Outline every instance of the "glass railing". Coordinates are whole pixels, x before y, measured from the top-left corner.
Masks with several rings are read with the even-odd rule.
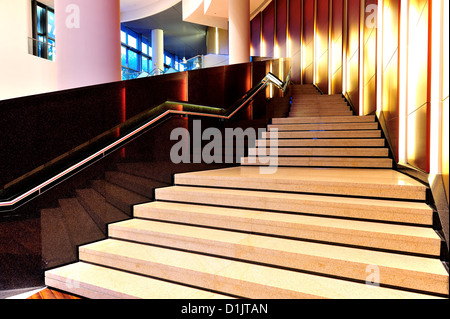
[[[290,72],[284,82],[272,73],[267,73],[264,78],[228,108],[224,108],[200,105],[177,101],[167,101],[135,116],[126,121],[51,161],[16,179],[0,191],[0,212],[8,212],[14,210],[81,171],[120,149],[140,136],[169,118],[175,116],[188,116],[224,120],[229,120],[249,105],[259,93],[264,91],[267,86],[272,84],[282,91],[286,91],[290,82]]]
[[[55,43],[49,43],[41,41],[36,39],[30,38],[28,38],[28,53],[32,55],[46,59],[52,61],[54,61],[56,56],[56,48],[54,44]]]

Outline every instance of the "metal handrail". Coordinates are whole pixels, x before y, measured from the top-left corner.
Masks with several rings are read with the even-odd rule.
[[[136,116],[116,127],[104,133],[49,163],[46,164],[25,175],[21,182],[25,181],[38,172],[53,166],[56,162],[74,155],[86,149],[87,147],[96,142],[100,144],[103,140],[120,131],[123,135],[94,152],[66,168],[61,170],[53,176],[27,190],[19,191],[20,194],[13,197],[7,200],[0,200],[0,212],[6,212],[14,210],[45,192],[82,170],[111,154],[136,138],[145,132],[154,125],[170,116],[182,115],[189,116],[217,118],[218,119],[227,120],[231,118],[250,102],[258,93],[270,84],[273,84],[285,93],[290,83],[290,72],[284,83],[274,75],[269,72],[258,85],[251,89],[228,109],[218,108],[193,104],[189,103],[172,101],[167,101],[160,105]]]

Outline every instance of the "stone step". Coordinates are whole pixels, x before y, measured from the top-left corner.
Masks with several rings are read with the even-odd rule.
[[[186,250],[197,253],[205,254],[251,262],[261,263],[266,265],[283,267],[346,279],[365,281],[370,273],[366,270],[372,265],[376,265],[382,275],[376,283],[386,285],[438,294],[448,294],[448,275],[441,261],[437,258],[428,258],[402,255],[386,252],[382,252],[288,239],[243,233],[232,231],[220,230],[155,221],[147,221],[134,219],[110,225],[109,230],[111,238],[128,241]]]
[[[63,199],[58,201],[65,220],[67,230],[71,239],[71,243],[76,246],[99,240],[104,239],[105,235],[100,229],[83,207],[76,198],[72,198],[68,199]]]
[[[309,193],[366,197],[426,201],[427,186],[397,171],[385,169],[328,168],[279,167],[274,173],[269,175],[261,174],[261,170],[257,167],[241,167],[180,174],[175,175],[175,185],[199,186],[256,190]],[[432,210],[426,205],[421,204],[429,213],[430,219]]]
[[[351,138],[381,138],[381,130],[360,130],[358,131],[306,131],[300,132],[296,131],[288,132],[263,132],[262,137],[263,138],[294,139],[320,138],[338,138],[342,139]]]
[[[103,180],[96,180],[92,182],[93,188],[98,192],[111,204],[125,213],[130,216],[132,215],[132,206],[138,204],[150,201],[148,197],[143,196],[125,189],[119,186],[115,185]]]
[[[72,262],[76,259],[77,253],[72,244],[66,225],[61,208],[57,208],[45,209],[41,210],[41,234],[42,256],[44,269],[54,268],[55,267]]]
[[[354,157],[388,157],[389,153],[389,149],[385,148],[277,148],[277,156],[338,156],[343,157],[347,156]],[[269,148],[263,147],[253,148],[249,149],[249,156],[266,155],[270,155],[271,151],[269,144]]]
[[[263,191],[256,191],[233,189],[206,188],[201,187],[174,186],[167,188],[163,188],[156,191],[157,200],[230,207],[241,208],[270,210],[284,212],[335,217],[351,218],[355,219],[384,221],[413,224],[431,225],[433,212],[428,205],[423,203],[357,198],[337,197],[321,195],[312,195],[292,193],[283,193]]]
[[[79,262],[48,271],[45,273],[45,284],[54,288],[91,299],[233,299],[228,296],[210,292],[143,276],[83,262]]]
[[[304,104],[295,104],[291,105],[290,112],[313,111],[326,111],[330,110],[337,111],[347,111],[351,109],[348,105],[339,103],[340,104],[331,104],[327,103],[315,104],[306,103]]]
[[[289,124],[304,124],[321,123],[325,124],[326,123],[354,123],[371,122],[375,122],[375,116],[342,116],[334,117],[331,116],[327,117],[303,117],[293,118],[295,117],[287,118],[276,118],[272,119],[272,124],[276,125]]]
[[[111,183],[119,186],[133,192],[151,199],[153,198],[153,192],[155,188],[167,186],[167,183],[165,183],[138,176],[133,175],[118,171],[110,171],[105,173],[105,180]]]
[[[134,210],[135,218],[170,222],[238,231],[259,234],[265,234],[312,241],[334,243],[340,245],[344,245],[394,251],[415,254],[434,256],[439,256],[441,243],[440,238],[431,227],[422,227],[398,225],[376,222],[367,222],[323,217],[307,216],[296,214],[278,213],[259,210],[239,209],[215,206],[201,205],[167,202],[152,202],[136,206]]]
[[[330,130],[328,131],[337,130],[374,130],[378,129],[378,123],[333,123],[331,124],[286,124],[268,125],[268,130],[271,131],[275,129],[280,132],[285,131],[319,131]]]
[[[384,147],[386,143],[384,139],[279,139],[271,140],[265,139],[261,139],[256,141],[256,146],[261,147],[270,147],[271,144],[280,147]]]
[[[80,203],[89,214],[93,220],[104,234],[107,234],[107,224],[115,222],[122,221],[129,218],[129,216],[114,206],[109,203],[105,198],[96,191],[91,188],[89,189],[83,189],[77,190],[77,198]]]
[[[347,111],[342,111],[336,110],[338,111],[330,110],[304,110],[300,111],[289,112],[289,117],[311,117],[330,116],[334,116],[332,117],[339,116],[353,116],[353,112],[351,110]]]
[[[389,158],[380,158],[334,157],[280,157],[260,156],[256,157],[249,156],[241,159],[241,165],[268,166],[299,166],[306,167],[304,166],[317,167],[335,167],[380,168],[393,168],[393,161]]]
[[[107,240],[80,247],[80,260],[86,262],[117,268],[130,272],[163,279],[169,281],[207,289],[245,298],[263,299],[314,298],[368,298],[372,299],[381,298],[425,298],[433,296],[388,288],[381,287],[375,288],[367,284],[331,278],[233,260],[141,244],[114,240]]]

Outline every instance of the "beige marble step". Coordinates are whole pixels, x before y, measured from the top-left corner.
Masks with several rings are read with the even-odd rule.
[[[109,230],[111,238],[184,250],[253,262],[334,276],[346,279],[365,281],[369,274],[367,270],[370,265],[377,265],[381,274],[379,284],[387,285],[433,293],[448,294],[448,275],[441,261],[437,258],[429,258],[410,256],[385,252],[381,252],[280,238],[184,225],[176,225],[171,223],[133,219],[132,220],[110,225]]]
[[[79,262],[45,272],[45,285],[80,296],[91,299],[232,299],[232,298],[219,294],[168,282],[113,269],[96,265]]]
[[[346,157],[344,156],[355,157],[388,157],[389,153],[389,149],[385,148],[285,148],[279,147],[277,150],[278,156],[323,156],[327,157],[331,156]],[[270,154],[271,150],[269,144],[269,148],[263,147],[254,148],[250,148],[248,154],[249,156],[266,155]]]
[[[330,116],[328,117],[306,117],[292,118],[294,117],[288,118],[276,118],[272,119],[272,124],[277,125],[301,124],[324,123],[322,124],[329,123],[354,123],[371,122],[375,122],[375,116],[340,116],[334,117]]]
[[[107,240],[80,247],[80,257],[81,261],[113,267],[132,272],[180,283],[242,297],[259,299],[316,298],[366,298],[370,299],[383,298],[426,298],[432,296],[387,288],[370,286],[364,283],[358,283],[270,267],[187,252],[115,240]]]
[[[399,172],[389,169],[329,168],[279,167],[273,174],[267,175],[262,173],[258,167],[248,167],[242,166],[238,167],[179,174],[174,177],[176,185],[183,185],[262,190],[341,195],[384,198],[407,199],[425,201],[427,187],[421,183]],[[431,216],[431,209],[423,204],[421,205],[427,209]]]
[[[316,95],[305,95],[299,94],[301,95],[294,95],[292,101],[294,102],[292,103],[308,101],[314,102],[317,101],[323,101],[332,102],[336,101],[341,102],[346,102],[344,98],[341,96],[336,96]]]
[[[336,167],[369,168],[393,168],[393,161],[389,158],[372,158],[350,157],[286,157],[278,156],[276,163],[277,166],[300,166],[323,167]],[[252,165],[261,166],[274,165],[274,159],[268,156],[249,156],[241,159],[241,165]]]
[[[230,207],[270,210],[284,212],[309,214],[332,217],[341,217],[368,220],[388,221],[402,223],[431,225],[433,212],[429,206],[423,203],[357,198],[337,197],[321,195],[313,195],[244,190],[178,186],[158,189],[156,193],[157,200]]]
[[[285,131],[317,131],[330,130],[328,131],[337,130],[374,130],[378,129],[378,123],[333,123],[331,124],[286,124],[268,125],[268,130],[271,131],[275,129],[280,132]]]
[[[263,132],[262,137],[263,138],[294,139],[319,138],[381,138],[381,130],[360,130],[358,131],[307,131],[301,132],[297,131],[287,132],[276,132],[278,133],[270,132]]]
[[[311,117],[330,116],[353,116],[353,112],[351,110],[347,111],[343,111],[325,110],[303,110],[301,111],[297,111],[291,112],[289,113],[289,117]]]
[[[386,144],[384,139],[279,139],[273,141],[269,139],[261,139],[257,140],[255,145],[259,147],[264,147],[274,145],[278,145],[278,147],[384,147]]]
[[[303,105],[292,105],[289,112],[293,113],[306,111],[311,112],[322,111],[320,112],[327,111],[336,111],[345,112],[350,110],[350,107],[346,105],[338,104],[307,104]]]
[[[439,256],[441,243],[440,238],[431,227],[421,227],[398,225],[375,222],[369,222],[330,218],[271,212],[257,210],[239,209],[215,206],[186,204],[182,203],[162,202],[152,202],[136,206],[134,210],[134,218],[173,222],[177,223],[262,234],[267,234],[299,239],[386,250],[433,256]]]

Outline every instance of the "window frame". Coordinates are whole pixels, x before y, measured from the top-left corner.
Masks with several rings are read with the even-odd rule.
[[[49,21],[48,17],[50,11],[54,16],[56,11],[52,8],[36,0],[31,0],[32,16],[33,55],[49,60],[53,61],[55,52],[52,49],[53,55],[53,59],[50,59],[49,52],[50,46],[49,40],[56,44],[56,36],[51,38],[48,27]],[[42,7],[45,11],[45,15],[44,32],[40,33],[38,31],[38,19],[37,15],[38,7]],[[39,47],[41,45],[47,49],[39,51]],[[39,37],[43,37],[45,41],[39,41]],[[56,46],[52,45],[53,49]]]

